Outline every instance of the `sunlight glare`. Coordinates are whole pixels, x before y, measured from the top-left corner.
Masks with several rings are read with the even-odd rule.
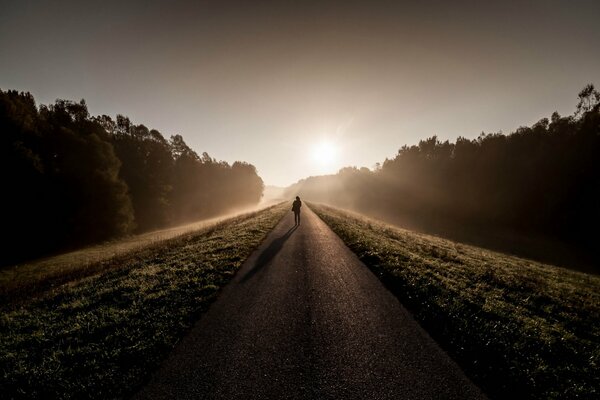
[[[313,148],[312,155],[313,160],[324,166],[330,165],[334,163],[336,159],[337,155],[337,149],[332,143],[324,141],[318,144]]]

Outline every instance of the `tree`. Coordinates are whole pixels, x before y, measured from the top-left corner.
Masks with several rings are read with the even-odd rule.
[[[579,101],[576,106],[576,111],[575,116],[581,116],[586,113],[596,109],[597,112],[600,105],[600,93],[595,88],[593,84],[587,84],[578,95]]]
[[[262,196],[263,184],[253,165],[237,161],[231,166],[224,161],[218,162],[204,151],[201,157],[187,145],[179,134],[167,141],[159,131],[135,124],[127,117],[119,114],[115,120],[106,115],[91,117],[84,101],[57,100],[53,105],[37,107],[31,94],[0,90],[0,178],[3,184],[2,208],[3,226],[9,234],[0,262],[6,264],[52,252],[59,251],[128,234],[135,229],[139,232],[166,226],[175,222],[209,217],[224,213],[236,207],[256,204]]]

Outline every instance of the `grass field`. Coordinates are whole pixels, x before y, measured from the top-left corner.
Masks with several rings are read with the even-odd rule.
[[[600,277],[551,266],[401,229],[352,213],[312,203],[311,208],[318,214],[397,296],[435,340],[456,360],[470,377],[492,398],[528,398],[547,399],[600,398]]]
[[[68,281],[98,273],[117,264],[111,259],[130,253],[135,250],[159,243],[188,233],[211,227],[227,219],[264,208],[275,203],[267,204],[261,203],[261,205],[232,213],[227,216],[216,217],[187,224],[131,236],[91,246],[57,255],[43,258],[0,269],[0,304],[7,301],[14,301],[16,297],[28,296]]]
[[[78,279],[39,294],[30,300],[4,303],[0,308],[0,395],[1,399],[99,398],[119,398],[128,395],[138,387],[214,299],[220,288],[226,284],[253,250],[289,209],[286,203],[257,212],[237,217],[207,228],[113,258],[98,274]]]

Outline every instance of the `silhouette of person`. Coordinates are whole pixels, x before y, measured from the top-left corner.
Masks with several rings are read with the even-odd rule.
[[[302,205],[302,203],[298,195],[292,205],[292,211],[294,212],[295,220],[295,225],[300,225],[300,209]]]

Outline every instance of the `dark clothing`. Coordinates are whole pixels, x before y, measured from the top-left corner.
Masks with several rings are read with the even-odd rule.
[[[298,199],[296,199],[293,203],[292,210],[294,213],[295,220],[295,224],[298,225],[300,224],[300,209],[302,204],[300,200]]]
[[[292,207],[292,211],[296,212],[300,212],[300,209],[302,205],[302,202],[299,200],[295,200],[293,203]]]

